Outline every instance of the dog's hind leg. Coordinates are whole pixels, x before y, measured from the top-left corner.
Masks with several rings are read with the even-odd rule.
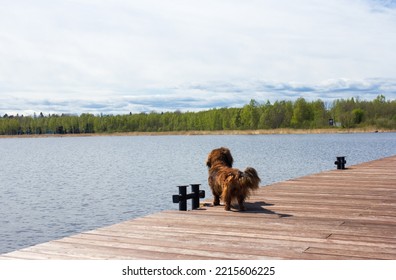
[[[229,192],[229,189],[228,191],[224,191],[223,194],[223,198],[225,206],[225,210],[228,211],[232,210],[231,209],[232,196]]]
[[[231,209],[231,200],[227,201],[225,201],[225,208],[223,208],[227,211],[230,211]]]
[[[244,205],[244,197],[242,196],[238,196],[238,200],[239,210],[241,211],[245,211],[246,209]]]
[[[220,196],[219,195],[215,195],[214,193],[214,198],[213,205],[216,206],[220,205]]]

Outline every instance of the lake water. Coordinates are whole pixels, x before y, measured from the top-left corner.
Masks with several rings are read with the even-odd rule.
[[[262,180],[262,187],[271,183],[335,168],[334,162],[337,155],[346,156],[347,166],[396,154],[396,133],[369,133],[363,134],[274,135],[168,136],[74,137],[52,138],[0,138],[0,253],[11,251],[39,243],[104,226],[167,209],[177,209],[177,204],[173,204],[171,197],[179,191],[176,186],[181,185],[200,183],[207,194],[207,198],[211,196],[207,183],[207,170],[205,163],[207,155],[212,149],[222,146],[230,147],[233,155],[235,167],[243,169],[249,165],[256,168]]]

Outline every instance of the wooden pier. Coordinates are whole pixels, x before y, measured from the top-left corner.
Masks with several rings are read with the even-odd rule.
[[[396,259],[396,156],[348,167],[344,170],[333,170],[273,184],[259,189],[246,203],[248,212],[225,212],[222,207],[205,206],[193,211],[166,211],[41,244],[1,255],[0,259],[189,259],[359,259]]]

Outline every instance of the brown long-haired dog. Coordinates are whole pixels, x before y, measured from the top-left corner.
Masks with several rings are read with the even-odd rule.
[[[228,148],[223,147],[212,150],[209,154],[206,163],[209,169],[209,173],[208,182],[214,197],[213,205],[220,205],[220,198],[225,202],[225,210],[229,211],[231,208],[231,204],[233,200],[237,200],[240,211],[245,211],[244,200],[250,195],[252,191],[259,188],[260,179],[255,169],[251,167],[247,167],[243,172],[235,168],[232,168],[233,158]]]

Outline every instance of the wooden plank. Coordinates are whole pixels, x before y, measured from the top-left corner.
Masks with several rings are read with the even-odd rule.
[[[375,252],[365,251],[364,252],[352,249],[348,250],[342,248],[338,248],[334,249],[328,246],[326,247],[320,247],[322,248],[315,247],[311,247],[307,249],[304,253],[305,254],[311,254],[311,253],[315,254],[326,255],[327,260],[328,259],[334,259],[334,257],[339,257],[343,259],[349,259],[358,258],[387,260],[395,258],[395,254],[389,254],[383,253],[379,254]]]
[[[270,259],[271,257],[267,256],[266,253],[273,252],[275,246],[268,242],[267,246],[264,248],[258,248],[253,246],[252,244],[244,243],[246,250],[240,250],[239,246],[235,243],[230,243],[223,241],[217,239],[215,243],[210,239],[192,239],[186,240],[177,236],[171,239],[146,239],[127,237],[111,237],[102,235],[86,236],[85,237],[81,235],[72,239],[64,240],[60,242],[71,242],[73,245],[77,243],[108,247],[110,243],[112,248],[132,248],[143,251],[150,252],[155,255],[159,252],[172,253],[185,256],[184,259],[188,259],[191,256],[195,256],[199,258],[206,258],[209,256],[216,259],[253,259],[262,258]],[[299,246],[301,247],[295,246],[294,250],[301,252],[305,247]],[[289,247],[287,248],[291,250],[293,248]]]
[[[336,234],[332,234],[326,239],[333,241],[335,241],[340,244],[344,244],[345,242],[349,244],[357,244],[364,245],[370,247],[370,246],[377,247],[383,247],[388,249],[392,249],[393,253],[396,248],[396,238],[393,238],[385,236],[370,236],[358,234],[353,235],[351,234],[346,234],[334,233]]]

